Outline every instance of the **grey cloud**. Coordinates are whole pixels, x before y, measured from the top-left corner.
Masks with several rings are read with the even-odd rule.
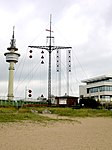
[[[73,22],[79,18],[83,16],[89,21],[90,29],[87,34],[88,39],[84,44],[75,45],[75,40],[73,44],[72,42],[73,48],[72,53],[72,73],[73,77],[71,78],[74,84],[78,79],[79,85],[81,79],[87,78],[85,73],[87,73],[88,77],[99,74],[105,74],[111,70],[111,58],[112,54],[111,45],[112,42],[109,33],[110,35],[112,31],[111,22],[111,12],[112,2],[108,1],[104,0],[96,1],[96,5],[92,6],[91,1],[83,0],[75,0],[77,1],[69,0],[62,0],[58,1],[50,0],[32,1],[9,1],[8,2],[4,1],[0,6],[7,11],[15,13],[21,10],[22,4],[27,7],[27,3],[34,5],[34,9],[28,14],[22,18],[19,18],[17,22],[16,36],[17,42],[17,47],[19,48],[19,52],[23,54],[26,53],[25,48],[27,49],[28,44],[29,44],[33,37],[33,32],[39,32],[37,31],[33,31],[31,28],[30,31],[26,30],[28,24],[32,22],[34,19],[41,20],[46,23],[49,23],[49,14],[52,13],[53,15],[53,23],[57,22],[63,18],[69,8],[73,5],[77,4],[80,6],[80,10],[77,14],[73,15]],[[18,85],[17,96],[20,88],[22,95],[24,95],[22,88],[24,88],[27,83],[31,76],[33,77],[31,82],[35,82],[34,87],[36,94],[39,87],[38,81],[42,81],[45,82],[45,86],[44,91],[47,92],[46,86],[47,82],[48,70],[48,65],[47,67],[48,59],[43,70],[39,65],[40,56],[35,57],[30,62],[26,55],[25,63],[23,59],[23,55],[22,54],[18,63],[15,67],[15,80],[16,84],[19,83],[20,87]],[[8,64],[2,59],[1,63],[1,67],[4,72],[0,76],[0,80],[3,81],[8,80]],[[55,88],[54,84],[56,83],[56,73],[55,62],[53,62],[52,73],[53,74],[52,79],[53,89],[55,92]],[[64,73],[63,71],[62,79],[64,87],[66,87],[66,80],[64,77]],[[11,35],[7,37],[5,37],[7,41],[7,45],[9,46],[10,39]],[[3,45],[2,51],[6,52],[7,46]],[[37,65],[33,71],[30,66],[34,67],[37,62]],[[73,40],[76,33],[71,33]],[[34,29],[38,28],[38,23],[33,25],[37,27]],[[65,90],[66,92],[66,88],[63,88],[63,94]],[[107,3],[107,1],[110,5],[103,5]],[[78,88],[74,87],[73,91]],[[3,37],[1,35],[0,39]],[[38,43],[37,41],[37,45],[39,45]],[[78,59],[77,61],[76,56]],[[14,9],[11,8],[14,7]],[[84,26],[84,24],[81,25]],[[44,46],[44,41],[43,44]]]

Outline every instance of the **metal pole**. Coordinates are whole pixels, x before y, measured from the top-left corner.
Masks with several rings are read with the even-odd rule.
[[[51,102],[51,19],[52,19],[50,14],[50,35],[49,39],[50,37],[49,46],[49,64],[48,77],[48,100],[50,104]]]
[[[69,97],[69,73],[67,68],[67,94]]]
[[[25,102],[27,98],[27,85],[25,88]]]

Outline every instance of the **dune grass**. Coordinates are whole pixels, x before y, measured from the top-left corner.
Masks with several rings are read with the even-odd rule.
[[[18,122],[23,121],[32,121],[43,122],[51,120],[51,119],[47,117],[41,116],[38,114],[30,112],[32,111],[28,108],[22,108],[18,110],[14,108],[0,108],[0,122],[16,122],[20,121]]]
[[[46,108],[46,109],[50,110],[52,114],[57,114],[61,116],[65,116],[78,117],[112,117],[112,111],[111,110],[97,109],[79,109],[65,108],[54,108],[50,107],[52,108]],[[45,108],[40,108],[36,108],[37,111],[41,113]]]
[[[17,109],[13,107],[8,107],[10,108],[0,108],[0,122],[14,122],[27,121],[31,121],[44,122],[53,120],[55,119],[53,119],[39,115],[39,114],[43,112],[42,111],[46,109],[50,111],[51,111],[52,114],[56,114],[60,116],[64,116],[77,117],[112,117],[112,112],[111,110],[107,110],[99,109],[101,110],[95,109],[80,109],[64,108],[60,108],[44,107],[32,107],[34,108],[29,107]],[[34,112],[30,111],[32,110],[36,110]]]

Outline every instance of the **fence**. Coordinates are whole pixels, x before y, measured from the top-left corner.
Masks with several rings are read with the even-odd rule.
[[[11,100],[1,99],[0,100],[0,107],[10,107],[10,106],[14,107],[18,107],[27,106],[25,107],[30,106],[30,107],[33,106],[33,107],[36,106],[46,106],[49,104],[46,102],[40,101],[26,100],[23,99],[10,101]]]

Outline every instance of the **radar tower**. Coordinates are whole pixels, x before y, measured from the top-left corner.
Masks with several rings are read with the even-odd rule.
[[[13,28],[13,33],[12,38],[10,43],[10,47],[9,47],[6,49],[10,51],[8,53],[7,51],[4,55],[6,56],[6,62],[10,63],[9,64],[9,75],[8,90],[8,97],[7,95],[8,99],[9,100],[13,100],[14,96],[13,92],[14,78],[14,64],[18,62],[18,57],[20,57],[20,54],[14,51],[18,51],[18,48],[16,48],[16,41],[14,37],[14,26]]]

